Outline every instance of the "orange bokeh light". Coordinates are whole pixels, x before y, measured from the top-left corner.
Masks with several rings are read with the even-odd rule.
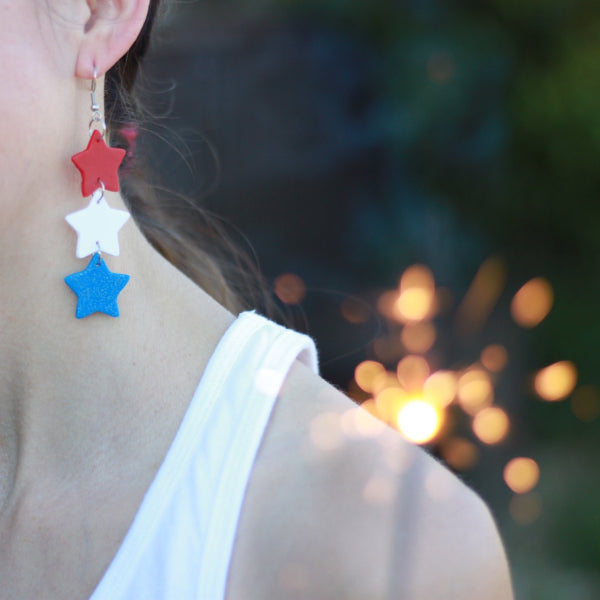
[[[536,375],[534,381],[535,390],[540,397],[548,401],[556,401],[561,400],[568,396],[572,392],[576,385],[578,376],[576,367],[571,361],[562,361],[553,364],[539,371]]]
[[[303,300],[306,294],[306,286],[302,278],[294,274],[287,273],[279,276],[275,279],[274,288],[275,293],[282,302],[286,304],[298,304]]]
[[[432,316],[435,303],[435,284],[433,276],[430,269],[422,265],[413,265],[405,270],[401,278],[399,286],[399,295],[397,295],[392,308],[393,316],[398,320],[402,322],[416,322],[421,321]]]
[[[481,362],[484,367],[491,372],[498,373],[504,369],[508,361],[508,353],[505,347],[499,344],[494,344],[486,347],[481,353]]]
[[[539,277],[531,280],[524,284],[514,296],[511,303],[511,314],[516,323],[523,327],[530,328],[537,326],[549,313],[553,305],[554,295],[551,284],[544,278]]]
[[[430,315],[433,305],[434,295],[433,291],[423,288],[410,288],[401,292],[394,305],[394,315],[402,322],[420,321],[426,318]]]
[[[445,407],[452,403],[456,395],[457,389],[457,382],[456,375],[450,371],[437,371],[428,377],[423,385],[423,394],[425,399],[440,407]]]
[[[408,398],[406,392],[400,388],[396,387],[389,387],[379,392],[375,398],[375,404],[378,416],[384,421],[391,424],[395,424],[397,421],[398,414],[403,405],[405,404]]]
[[[522,457],[512,459],[505,467],[504,472],[504,479],[509,488],[518,494],[523,494],[532,490],[538,484],[540,473],[539,467],[536,461],[530,458]]]
[[[407,268],[402,274],[399,287],[401,292],[402,291],[413,288],[430,289],[435,289],[435,283],[433,275],[430,269],[424,265],[416,264]]]
[[[478,412],[475,416],[472,423],[473,431],[482,442],[492,445],[502,441],[506,436],[508,432],[510,424],[509,419],[505,411],[497,407],[488,407]]]
[[[384,292],[378,297],[377,304],[377,308],[380,313],[387,318],[391,320],[395,320],[396,318],[394,307],[397,300],[398,300],[399,294],[397,290],[389,290]]]
[[[423,357],[414,355],[408,355],[398,362],[397,369],[397,376],[400,383],[405,389],[411,391],[420,390],[430,373],[430,368],[427,362]]]
[[[458,381],[458,390],[457,394],[459,404],[464,411],[471,415],[475,415],[479,411],[493,403],[493,387],[489,375],[484,371],[480,369],[470,369],[461,376]]]
[[[398,388],[400,385],[397,378],[395,373],[390,371],[385,371],[376,376],[373,382],[373,393],[376,394],[388,388]]]
[[[479,451],[475,444],[464,438],[460,437],[454,437],[445,440],[441,448],[442,457],[448,465],[459,471],[463,471],[473,467],[477,462],[479,455]]]
[[[378,377],[385,373],[385,369],[383,365],[376,361],[368,360],[360,363],[355,369],[354,377],[357,384],[361,389],[369,393],[374,392],[375,383]]]
[[[426,322],[410,323],[403,328],[401,335],[401,340],[405,348],[411,353],[422,354],[430,350],[434,343],[436,338],[436,330],[433,324]]]

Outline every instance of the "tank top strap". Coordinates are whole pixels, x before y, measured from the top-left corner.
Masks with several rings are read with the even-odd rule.
[[[146,493],[132,524],[108,569],[92,595],[90,600],[127,600],[135,597],[150,600],[218,600],[224,597],[226,580],[241,508],[254,461],[274,404],[292,363],[298,358],[318,373],[317,351],[313,340],[308,336],[280,326],[254,311],[245,311],[235,319],[220,340],[207,365],[174,439],[152,483]]]
[[[244,495],[256,455],[276,399],[293,362],[298,359],[318,374],[318,358],[314,341],[308,336],[283,327],[253,311],[248,311],[240,314],[228,342],[235,343],[240,335],[245,340],[245,346],[232,364],[226,366],[227,376],[221,384],[218,402],[219,410],[212,413],[214,420],[209,429],[227,431],[226,452],[223,458],[220,480],[214,494],[214,505],[207,534],[205,547],[208,551],[204,554],[199,574],[200,598],[224,598],[227,575]],[[215,363],[215,373],[207,373],[208,377],[216,376],[222,365]]]

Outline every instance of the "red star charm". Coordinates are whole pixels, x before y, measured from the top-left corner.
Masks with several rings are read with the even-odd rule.
[[[71,158],[73,162],[82,175],[82,193],[84,197],[90,196],[95,190],[101,187],[100,180],[107,190],[119,191],[118,169],[126,153],[125,149],[111,148],[106,145],[100,131],[94,130],[87,147],[84,151],[78,153]]]

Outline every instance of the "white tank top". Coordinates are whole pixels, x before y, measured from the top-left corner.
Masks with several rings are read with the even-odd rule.
[[[318,361],[314,341],[308,336],[283,327],[252,311],[240,313],[222,337],[208,363],[175,437],[152,483],[146,493],[133,522],[112,562],[92,595],[90,600],[219,600],[224,597],[228,569],[243,499],[255,457],[275,401],[290,367],[297,357],[318,374]]]

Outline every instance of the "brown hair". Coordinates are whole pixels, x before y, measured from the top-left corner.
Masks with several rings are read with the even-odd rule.
[[[277,305],[262,275],[251,258],[231,241],[223,226],[216,217],[189,199],[150,184],[137,153],[122,171],[123,195],[135,220],[145,236],[158,251],[220,303],[236,314],[247,308],[257,308],[269,317],[285,322],[289,319]],[[113,144],[127,147],[129,142],[124,132],[134,124],[138,125],[148,116],[139,98],[136,82],[139,78],[141,63],[148,50],[151,32],[156,21],[167,8],[169,0],[151,0],[147,17],[139,36],[126,55],[105,75],[105,115]]]

